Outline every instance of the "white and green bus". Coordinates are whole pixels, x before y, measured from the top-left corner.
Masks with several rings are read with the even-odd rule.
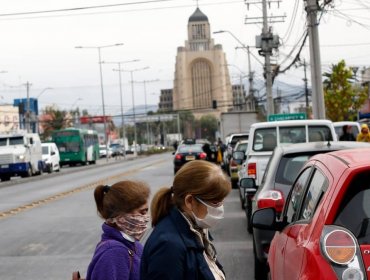
[[[82,129],[72,128],[67,128],[65,129],[57,130],[52,133],[52,141],[57,145],[60,155],[60,165],[68,165],[72,166],[78,164],[86,165],[87,163],[91,164],[95,164],[97,159],[99,159],[99,146],[98,135],[97,131],[93,130]]]

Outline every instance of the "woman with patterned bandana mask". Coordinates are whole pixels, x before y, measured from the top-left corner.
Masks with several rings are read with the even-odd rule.
[[[120,181],[111,186],[99,186],[95,188],[94,195],[96,204],[99,215],[105,220],[102,226],[103,233],[100,241],[96,247],[94,255],[88,269],[86,280],[136,280],[140,279],[140,260],[142,253],[143,247],[139,242],[147,227],[150,218],[148,214],[148,207],[149,189],[144,183],[131,181]]]
[[[224,280],[225,275],[217,257],[208,229],[213,227],[223,218],[224,212],[223,203],[225,198],[231,190],[231,184],[229,178],[218,165],[202,160],[195,160],[184,165],[176,174],[171,188],[162,188],[155,195],[152,201],[151,208],[152,224],[154,228],[145,245],[141,265],[141,280],[168,280],[172,279],[181,280],[189,279]]]

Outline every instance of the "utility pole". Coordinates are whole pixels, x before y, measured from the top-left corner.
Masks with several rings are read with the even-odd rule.
[[[267,114],[270,115],[274,113],[274,107],[272,93],[272,80],[271,63],[270,59],[272,52],[272,50],[269,45],[269,42],[272,38],[272,34],[269,29],[267,21],[267,9],[266,0],[262,0],[263,16],[263,28],[261,37],[262,39],[262,50],[264,51],[265,59],[265,64],[264,69],[265,67],[266,85],[267,108]],[[265,42],[265,47],[264,45]]]
[[[256,47],[260,48],[259,53],[260,55],[265,57],[264,70],[264,74],[266,82],[267,113],[268,116],[274,113],[274,106],[272,92],[273,79],[271,63],[271,58],[273,49],[277,49],[279,46],[279,39],[278,35],[273,35],[271,29],[268,25],[268,20],[270,23],[277,22],[283,22],[284,16],[267,16],[267,0],[262,0],[262,11],[263,17],[262,22],[263,26],[262,30],[262,34],[256,37]],[[260,21],[255,21],[258,19],[254,17],[245,18],[246,23],[252,24],[261,23]],[[259,1],[247,0],[245,1],[249,8],[249,4],[257,4]],[[268,0],[269,6],[273,1],[279,4],[282,0]],[[252,22],[247,22],[247,20],[252,20]],[[278,19],[273,20],[277,17]]]
[[[305,94],[306,110],[306,115],[308,119],[309,117],[309,107],[308,92],[309,94],[308,89],[308,84],[306,68],[307,65],[305,59],[303,63],[304,71],[304,79],[303,79],[305,86]]]
[[[29,89],[31,85],[27,80],[27,83],[25,84],[26,88],[27,95],[27,99],[26,108],[27,106],[25,117],[26,125],[26,129],[29,134],[30,130],[30,102],[29,93]]]
[[[250,53],[249,46],[247,46],[248,60],[248,78],[249,82],[248,97],[250,98],[254,96],[253,78],[254,72],[251,71]],[[250,108],[254,111],[255,109],[256,108]],[[248,110],[248,108],[245,109]],[[254,107],[254,105],[252,106]]]
[[[320,54],[319,41],[318,28],[317,13],[319,9],[318,2],[317,0],[304,0],[306,3],[306,7],[308,27],[309,41],[310,55],[312,90],[312,101],[313,117],[317,119],[325,119],[326,117],[324,99],[322,83],[321,61]]]

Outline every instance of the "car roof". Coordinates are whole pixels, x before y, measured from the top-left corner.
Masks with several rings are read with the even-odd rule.
[[[368,144],[369,146],[368,148],[350,149],[337,151],[328,153],[327,155],[332,158],[335,158],[350,167],[366,166],[368,167],[370,163],[370,144]],[[314,157],[319,159],[320,155]]]
[[[283,144],[280,146],[278,146],[274,149],[280,150],[281,153],[286,154],[303,152],[308,151],[312,151],[312,152],[325,150],[330,151],[334,151],[346,149],[363,148],[370,148],[370,143],[363,142],[347,141],[324,141],[320,142],[310,142],[306,143],[288,144]]]
[[[252,124],[251,127],[259,128],[262,127],[267,127],[286,126],[305,125],[307,124],[312,125],[332,124],[332,121],[328,120],[321,120],[315,119],[311,119],[309,120],[290,120],[280,121],[264,122],[260,122]]]

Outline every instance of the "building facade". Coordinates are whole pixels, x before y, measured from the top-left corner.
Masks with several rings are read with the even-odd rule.
[[[161,89],[160,99],[159,106],[159,111],[162,112],[169,112],[173,111],[173,89]]]
[[[180,110],[191,110],[197,118],[207,114],[214,114],[217,118],[223,112],[227,112],[233,105],[233,96],[227,64],[226,57],[221,45],[217,44],[215,46],[214,41],[211,37],[210,25],[207,17],[198,7],[190,17],[188,23],[188,39],[185,43],[185,47],[178,47],[175,69],[175,76],[173,92],[173,108],[175,111]],[[217,109],[212,108],[215,100],[217,104]]]

